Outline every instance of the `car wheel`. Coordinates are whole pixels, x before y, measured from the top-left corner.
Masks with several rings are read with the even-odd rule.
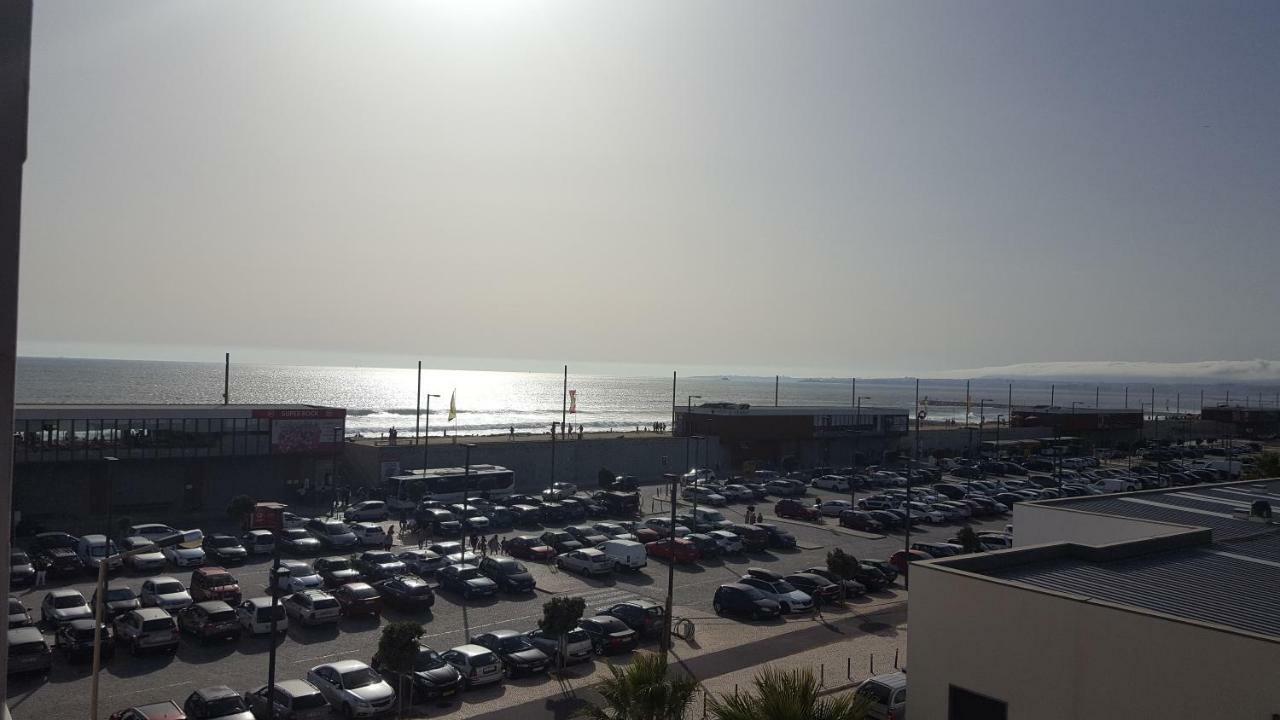
[[[462,596],[464,600],[468,600],[472,599],[472,593],[469,589],[462,592]]]

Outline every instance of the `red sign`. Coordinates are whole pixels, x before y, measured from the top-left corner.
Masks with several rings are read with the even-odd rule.
[[[263,529],[276,531],[282,529],[282,513],[287,506],[281,503],[269,502],[260,502],[255,504],[252,515],[250,529]]]

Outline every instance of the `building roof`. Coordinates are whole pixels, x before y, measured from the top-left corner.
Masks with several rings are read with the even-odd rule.
[[[1038,405],[1034,406],[1014,406],[1011,411],[1015,413],[1046,415],[1083,415],[1087,416],[1106,415],[1142,415],[1144,411],[1140,408],[1096,408],[1077,405],[1073,408],[1069,406],[1061,406]]]
[[[122,404],[18,403],[15,407],[15,419],[20,420],[97,419],[136,419],[194,417],[223,417],[227,418],[270,417],[331,417],[345,413],[345,409],[311,404],[228,404],[214,403],[202,404],[126,403]]]
[[[691,411],[687,406],[676,404],[676,414],[690,413],[694,414],[760,416],[802,416],[843,414],[884,415],[905,415],[909,413],[909,409],[878,406],[844,406],[840,405],[788,406],[752,406],[745,403],[703,403],[692,407]]]
[[[1064,509],[1182,525],[1188,530],[1175,535],[1095,547],[1065,543],[934,561],[938,564],[1093,601],[1106,602],[1280,640],[1280,511],[1270,523],[1247,517],[1252,502],[1263,499],[1280,508],[1280,478],[1048,501],[1033,504]]]

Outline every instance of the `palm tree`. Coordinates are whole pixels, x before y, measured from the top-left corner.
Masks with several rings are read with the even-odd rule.
[[[755,677],[752,689],[742,693],[726,694],[711,699],[709,708],[715,720],[865,720],[869,703],[867,699],[852,692],[826,697],[821,697],[819,684],[810,670],[783,670],[767,667]]]
[[[669,673],[667,660],[658,654],[637,652],[629,666],[620,669],[612,664],[607,665],[611,675],[596,688],[605,700],[603,707],[590,706],[577,716],[599,720],[683,720],[698,685],[695,679],[682,673]]]

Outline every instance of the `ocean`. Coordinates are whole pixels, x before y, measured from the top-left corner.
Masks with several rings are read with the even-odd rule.
[[[380,436],[394,427],[401,436],[413,435],[417,368],[324,367],[232,364],[230,390],[233,404],[302,403],[346,407],[348,435]],[[22,357],[17,363],[17,399],[19,403],[221,403],[223,365],[212,363]],[[423,369],[423,393],[431,393],[430,433],[501,434],[513,427],[519,432],[546,432],[561,416],[563,376],[558,373]],[[571,364],[568,385],[576,394],[576,411],[568,419],[590,431],[625,431],[671,420],[672,378],[575,375]],[[1156,412],[1197,411],[1203,391],[1206,404],[1246,402],[1276,406],[1277,399],[1270,388],[1260,395],[1259,387],[1217,385],[1128,383],[1128,408],[1151,402],[1154,389]],[[1124,407],[1126,384],[1016,380],[1011,384],[1014,405],[1044,404],[1094,406],[1095,392],[1102,407]],[[775,387],[773,377],[701,376],[678,378],[676,403],[684,406],[689,395],[701,395],[700,401],[774,405]],[[778,388],[779,405],[851,406],[853,390],[850,379],[808,379],[783,377]],[[964,420],[965,380],[920,380],[920,395],[927,399],[928,420]],[[857,392],[864,406],[914,408],[914,379],[858,379]],[[975,380],[970,389],[972,421],[977,421],[981,399],[987,399],[986,422],[994,422],[1009,398],[1009,382],[1001,380]],[[450,397],[456,393],[457,419],[447,422]]]

